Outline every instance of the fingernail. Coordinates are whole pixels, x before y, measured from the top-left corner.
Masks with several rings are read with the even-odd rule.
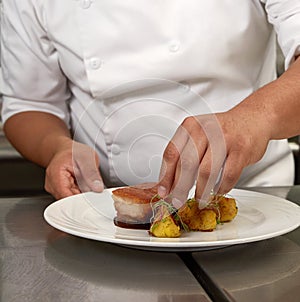
[[[177,209],[181,208],[183,206],[183,202],[176,198],[173,198],[172,201],[173,206]]]
[[[167,189],[163,186],[158,186],[158,195],[163,198],[165,197],[167,193]]]
[[[204,209],[208,204],[209,203],[207,199],[197,199],[199,209]]]
[[[103,183],[99,180],[95,180],[94,182],[93,180],[92,186],[92,190],[96,192],[102,192],[104,188]]]

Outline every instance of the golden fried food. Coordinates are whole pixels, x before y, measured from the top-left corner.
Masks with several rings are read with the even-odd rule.
[[[222,222],[228,222],[233,220],[237,214],[238,210],[235,199],[234,198],[230,198],[223,196],[219,196],[217,200],[217,205],[219,212],[219,221]]]
[[[217,218],[216,220],[217,215],[216,214],[213,210],[207,209],[199,210],[198,221],[196,219],[196,223],[194,223],[195,227],[194,231],[212,231],[216,228],[217,224]]]
[[[196,231],[211,231],[215,229],[217,224],[217,216],[215,211],[211,209],[204,209],[200,210],[199,207],[198,203],[195,199],[191,199],[186,202],[184,206],[178,210],[178,215],[183,223],[186,225],[189,230]]]
[[[181,233],[180,226],[177,225],[172,215],[166,215],[165,217],[152,223],[150,229],[150,234],[156,237],[165,238],[173,238],[180,237]]]
[[[230,198],[220,195],[213,195],[210,201],[206,208],[200,210],[197,200],[193,198],[188,200],[177,212],[175,209],[170,210],[171,206],[169,203],[169,212],[166,211],[163,219],[156,218],[155,222],[151,226],[159,227],[157,232],[150,232],[153,236],[160,237],[178,237],[180,234],[173,230],[182,229],[186,231],[212,231],[216,229],[218,223],[228,222],[234,219],[237,214],[238,209],[234,198]],[[156,210],[161,208],[160,204],[168,204],[163,200],[156,203]]]

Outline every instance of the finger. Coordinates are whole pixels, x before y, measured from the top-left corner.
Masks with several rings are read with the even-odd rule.
[[[195,198],[199,201],[199,207],[204,207],[209,200],[211,194],[215,189],[217,190],[220,184],[220,179],[222,171],[227,155],[227,146],[223,132],[219,121],[215,115],[209,115],[202,124],[204,130],[208,140],[209,147],[206,152],[200,164],[199,169],[195,194]]]
[[[181,153],[189,137],[188,133],[184,127],[180,126],[177,130],[170,142],[168,144],[164,152],[160,171],[159,180],[158,194],[163,197],[170,193],[174,180],[177,164]]]
[[[194,132],[196,133],[191,133],[191,138],[187,143],[180,157],[175,174],[175,178],[173,186],[171,190],[173,199],[177,204],[185,202],[188,196],[190,190],[193,186],[195,182],[197,175],[199,167],[200,162],[207,148],[207,139],[203,137],[199,131]]]
[[[104,188],[104,186],[102,178],[100,174],[98,166],[93,163],[87,161],[85,165],[81,164],[80,168],[78,165],[75,169],[76,173],[76,181],[81,192],[86,192],[91,191],[98,192],[102,192]]]
[[[81,193],[71,173],[67,171],[62,171],[59,175],[55,177],[51,177],[51,172],[48,171],[50,170],[46,170],[45,185],[45,190],[57,199],[59,199],[71,196],[77,194]]]
[[[195,193],[195,197],[198,201],[201,208],[205,207],[209,200],[210,195],[219,184],[220,179],[222,170],[224,163],[225,157],[224,153],[217,150],[213,151],[211,145],[210,145],[205,154],[199,166],[198,175]]]
[[[56,195],[61,196],[60,198],[66,197],[78,194],[82,193],[81,192],[75,181],[73,176],[70,176],[68,181],[64,183],[63,181],[60,182],[60,186],[56,186],[57,190],[57,191]]]
[[[82,192],[92,191],[97,192],[102,192],[104,188],[103,181],[99,171],[99,158],[94,150],[85,146],[82,149],[82,145],[74,145],[73,150],[73,167],[77,184],[79,188]]]
[[[46,182],[44,187],[47,193],[48,192],[50,194],[57,200],[67,197],[75,195],[79,193],[81,192],[79,191],[71,190],[71,188],[67,188],[63,187],[53,189],[55,188],[53,187],[47,183]]]
[[[171,141],[170,141],[165,150],[163,156],[162,163],[160,171],[159,179],[158,194],[162,197],[164,198],[170,192],[172,184],[173,184],[176,167],[179,157],[180,153],[173,142]]]
[[[240,152],[231,152],[226,160],[220,182],[220,185],[218,190],[217,193],[221,194],[225,194],[227,193],[234,187],[238,180],[246,164],[244,158],[242,157]]]

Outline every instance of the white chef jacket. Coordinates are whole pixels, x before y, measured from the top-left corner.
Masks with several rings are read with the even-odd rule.
[[[276,76],[275,30],[286,59],[285,63],[286,69],[300,52],[300,0],[239,1],[231,0],[224,1],[174,0],[157,1],[141,0],[4,0],[1,19],[2,26],[1,43],[3,78],[1,85],[3,96],[2,118],[4,122],[15,113],[31,110],[49,112],[63,119],[72,129],[75,139],[95,147],[100,157],[100,169],[107,185],[133,184],[148,181],[157,181],[163,150],[177,128],[186,116],[225,111],[231,108],[261,86],[273,80]],[[276,185],[287,185],[293,182],[293,162],[291,152],[285,140],[271,141],[263,159],[256,164],[245,168],[237,186]]]

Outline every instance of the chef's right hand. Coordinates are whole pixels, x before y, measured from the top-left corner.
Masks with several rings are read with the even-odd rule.
[[[69,144],[57,152],[52,158],[46,169],[45,190],[58,199],[89,191],[102,192],[104,188],[103,182],[99,170],[99,158],[95,151],[89,146],[70,140]]]

